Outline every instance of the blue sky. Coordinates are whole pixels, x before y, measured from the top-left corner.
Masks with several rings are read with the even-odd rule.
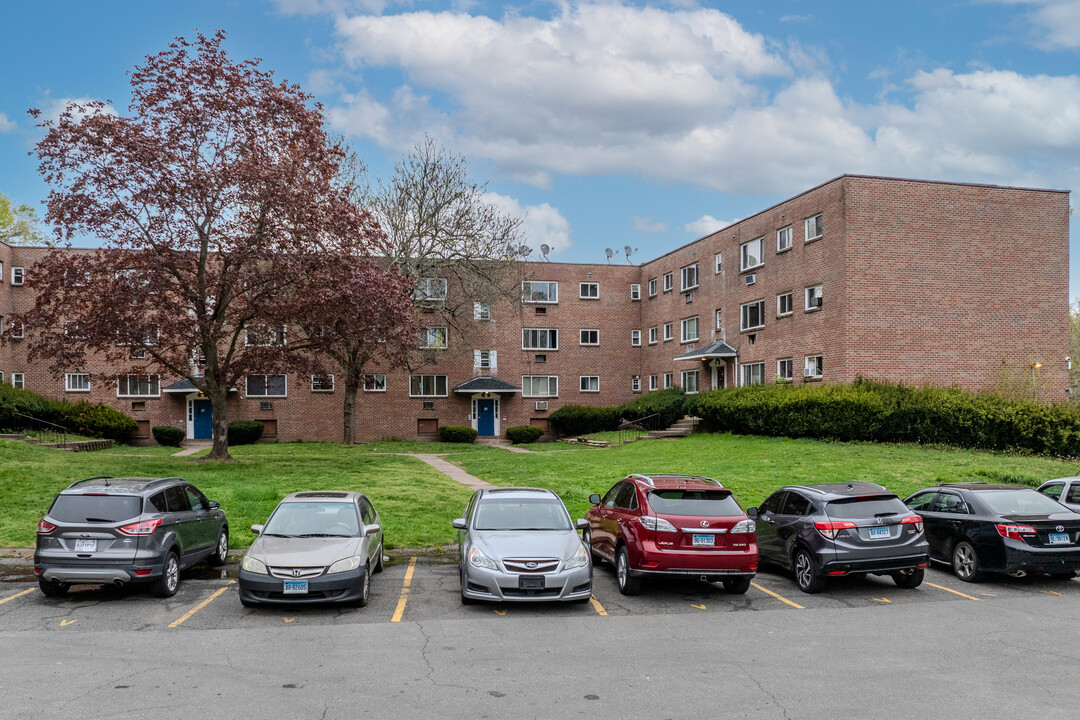
[[[490,199],[510,211],[528,213],[529,245],[550,244],[555,260],[604,262],[604,248],[637,248],[633,261],[649,259],[843,172],[1071,189],[1080,188],[1080,0],[944,0],[904,2],[761,0],[750,2],[571,3],[397,2],[390,0],[248,0],[166,3],[53,1],[8,3],[0,63],[0,191],[22,202],[39,203],[48,193],[28,152],[40,135],[24,112],[34,106],[51,113],[71,98],[109,99],[124,113],[129,101],[126,72],[179,35],[225,29],[233,58],[259,57],[280,76],[301,84],[324,104],[333,130],[344,135],[376,175],[383,174],[426,131],[469,158],[475,177],[489,181]],[[1080,259],[1077,214],[1070,217],[1072,257]],[[1071,271],[1070,297],[1080,298],[1080,270]]]

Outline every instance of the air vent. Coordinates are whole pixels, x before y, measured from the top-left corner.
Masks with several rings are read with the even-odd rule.
[[[260,411],[269,411],[274,409],[274,403],[271,401],[260,401],[259,406]]]
[[[423,401],[422,405],[422,409],[427,410],[434,410],[436,406],[435,401],[431,400]]]
[[[692,291],[690,292],[686,292],[684,295],[686,304],[687,303],[691,303],[693,300],[693,292]]]
[[[536,307],[535,310],[535,314],[538,315],[546,315],[547,311],[547,307]]]
[[[547,354],[534,354],[534,362],[542,363],[546,362],[547,358]]]
[[[745,285],[753,285],[756,281],[756,273],[750,273],[745,276]]]
[[[534,406],[536,411],[546,411],[548,408],[548,401],[536,401]]]

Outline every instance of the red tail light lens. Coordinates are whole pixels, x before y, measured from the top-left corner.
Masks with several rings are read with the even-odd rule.
[[[641,516],[637,518],[641,525],[647,529],[662,532],[677,532],[675,526],[665,519],[653,516]]]
[[[828,522],[816,522],[815,527],[822,536],[831,540],[835,540],[840,530],[849,529],[857,529],[856,523],[849,521],[830,521]]]
[[[53,524],[48,522],[44,519],[41,519],[37,524],[37,534],[46,535],[51,533],[56,530],[57,526]]]
[[[901,521],[901,524],[915,524],[917,532],[923,532],[923,520],[921,516],[915,515],[905,516]]]
[[[147,535],[152,534],[161,523],[161,518],[151,520],[143,521],[122,526],[118,528],[121,533],[134,536]]]
[[[1037,535],[1036,530],[1030,526],[1003,524],[997,524],[996,528],[1000,536],[1007,539],[1024,540],[1023,535]]]

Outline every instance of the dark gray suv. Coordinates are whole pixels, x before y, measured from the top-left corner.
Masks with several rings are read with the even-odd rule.
[[[922,518],[910,511],[898,497],[881,486],[867,482],[785,486],[769,496],[760,507],[748,509],[747,514],[756,520],[756,532],[760,561],[791,569],[801,590],[808,593],[821,592],[828,577],[871,574],[890,575],[900,588],[914,588],[921,584],[929,559],[929,547],[924,533]]]
[[[228,525],[224,512],[195,487],[180,478],[124,478],[96,477],[75,482],[55,497],[46,515],[38,524],[34,564],[41,591],[50,598],[64,595],[72,584],[104,584],[149,583],[151,592],[158,597],[168,597],[177,593],[180,570],[205,559],[211,565],[224,564],[228,551]]]

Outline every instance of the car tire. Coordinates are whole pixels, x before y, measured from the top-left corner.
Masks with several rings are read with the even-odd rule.
[[[750,587],[752,578],[748,577],[739,577],[737,578],[730,578],[722,580],[726,592],[732,594],[745,594]]]
[[[227,560],[229,536],[227,528],[223,527],[219,534],[215,548],[211,555],[207,558],[207,563],[212,566],[220,566],[225,564]]]
[[[462,605],[476,605],[479,601],[472,598],[466,597],[465,592],[467,581],[463,572],[460,573],[461,592],[460,597]]]
[[[979,570],[978,556],[973,546],[968,541],[960,541],[953,547],[951,556],[953,572],[961,581],[974,583],[980,581],[984,574]]]
[[[355,606],[359,608],[366,607],[370,600],[370,585],[372,572],[369,564],[365,564],[362,579],[361,595],[355,601]]]
[[[377,558],[373,569],[373,573],[377,574],[383,572],[384,568],[384,563],[383,559],[384,551],[384,543],[380,541],[380,545],[378,549]]]
[[[796,582],[802,592],[809,594],[815,594],[821,592],[825,586],[825,578],[816,565],[810,552],[804,548],[799,548],[796,552],[794,557],[793,566]]]
[[[891,575],[897,587],[905,589],[913,589],[922,584],[924,577],[926,571],[922,568],[917,568],[910,572],[896,572]]]
[[[62,583],[56,583],[43,579],[39,579],[39,590],[47,597],[64,597],[68,592],[70,586]]]
[[[1052,579],[1059,580],[1073,580],[1076,576],[1076,572],[1058,572],[1056,573],[1049,573],[1049,575]]]
[[[167,555],[164,563],[162,575],[152,583],[150,590],[152,595],[156,597],[163,598],[172,597],[177,593],[180,582],[180,564],[179,557],[175,550],[171,550]]]
[[[641,579],[633,577],[630,573],[628,554],[625,545],[620,545],[616,552],[616,578],[619,590],[621,594],[629,596],[639,594],[641,587]]]

